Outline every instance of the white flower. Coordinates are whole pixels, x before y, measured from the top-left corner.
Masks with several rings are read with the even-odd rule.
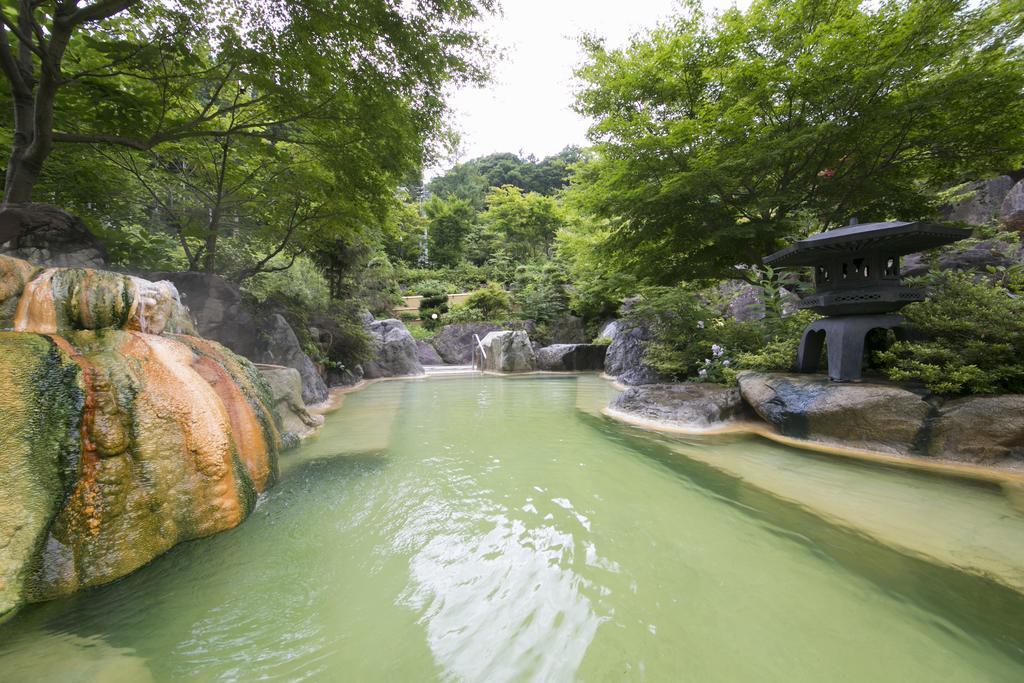
[[[704,329],[705,325],[704,321],[703,320],[699,320],[697,323],[697,328],[700,329]]]
[[[701,369],[697,372],[701,378],[706,378],[708,374],[707,370],[705,369]]]
[[[724,352],[724,348],[717,344],[712,344],[712,352],[714,357],[717,358],[722,356]]]
[[[711,364],[711,359],[704,359],[704,365],[706,366]]]
[[[725,367],[727,367],[730,365],[730,361],[727,359],[722,361],[722,365]]]

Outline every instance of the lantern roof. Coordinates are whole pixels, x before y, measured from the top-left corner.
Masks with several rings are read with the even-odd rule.
[[[845,226],[816,234],[763,258],[765,264],[775,266],[803,266],[818,265],[835,257],[877,251],[885,251],[887,255],[896,256],[922,251],[970,237],[971,231],[934,223],[892,221]]]

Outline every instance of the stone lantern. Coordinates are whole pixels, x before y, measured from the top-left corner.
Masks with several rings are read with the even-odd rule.
[[[763,259],[764,264],[774,266],[811,266],[814,271],[815,293],[803,298],[797,306],[829,316],[808,325],[803,334],[797,357],[797,372],[816,372],[823,346],[827,341],[829,377],[835,381],[859,380],[866,336],[872,329],[893,329],[899,338],[904,338],[903,318],[893,313],[908,303],[924,300],[924,289],[904,287],[900,282],[900,257],[964,239],[971,231],[923,222],[882,222],[859,225],[855,224],[813,235]]]

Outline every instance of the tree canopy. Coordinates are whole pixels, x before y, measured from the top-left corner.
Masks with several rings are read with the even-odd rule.
[[[808,230],[846,223],[850,219],[919,218],[934,215],[938,190],[960,181],[1007,170],[1020,163],[1024,142],[1024,64],[1021,40],[1024,24],[1022,0],[884,0],[878,4],[851,0],[755,0],[748,11],[730,10],[715,18],[706,17],[693,2],[681,16],[620,50],[610,50],[595,38],[585,41],[588,57],[578,74],[584,84],[578,95],[578,111],[596,120],[590,131],[596,157],[577,171],[570,194],[576,208],[601,220],[607,236],[599,246],[599,256],[622,270],[656,281],[729,275],[737,264],[753,264],[786,240]]]
[[[4,202],[43,198],[101,220],[162,226],[177,238],[189,267],[241,277],[266,269],[277,256],[292,257],[333,241],[337,234],[382,225],[392,208],[396,183],[420,170],[446,142],[444,88],[450,84],[483,79],[486,45],[470,26],[473,19],[492,8],[490,0],[430,0],[412,5],[391,0],[327,0],[227,2],[94,1],[90,2],[18,3],[4,8],[0,45],[0,65],[14,117],[6,130],[11,141]],[[88,192],[67,180],[67,167],[94,165],[103,169]],[[55,148],[62,162],[49,172],[44,163]],[[135,209],[126,215],[113,201],[120,198]]]
[[[524,157],[510,152],[496,153],[473,159],[455,166],[444,174],[432,179],[426,188],[432,193],[442,197],[453,196],[470,201],[477,210],[484,208],[485,196],[492,187],[514,186],[524,191],[549,196],[554,194],[567,185],[572,172],[571,166],[583,159],[583,150],[574,146],[568,146],[559,153],[539,160],[531,155]]]

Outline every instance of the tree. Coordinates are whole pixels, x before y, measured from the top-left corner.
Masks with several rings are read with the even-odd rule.
[[[736,264],[751,264],[802,231],[845,224],[850,219],[924,218],[935,213],[937,188],[1011,168],[1024,150],[1024,67],[1021,42],[1024,26],[1021,0],[881,0],[755,0],[746,13],[733,9],[709,20],[692,3],[688,12],[621,50],[609,50],[596,40],[587,40],[588,60],[578,73],[585,85],[578,95],[577,110],[597,120],[590,131],[597,157],[577,172],[571,194],[573,206],[604,221],[608,231],[601,255],[620,269],[659,282],[734,275]]]
[[[507,185],[491,190],[486,197],[487,210],[482,216],[482,221],[491,233],[500,237],[512,257],[520,261],[540,256],[549,256],[555,235],[564,222],[557,201],[533,192],[524,194],[517,186]]]
[[[548,196],[553,195],[567,185],[572,172],[571,166],[583,159],[583,150],[574,146],[568,146],[557,154],[538,161],[534,156],[521,157],[512,153],[496,153],[473,159],[455,166],[446,173],[431,180],[427,187],[432,193],[442,197],[454,196],[470,201],[478,211],[484,209],[485,194],[492,188],[512,185],[526,192],[533,192]]]
[[[400,190],[396,195],[383,225],[382,234],[385,250],[391,259],[409,266],[417,266],[424,262],[425,257],[427,226],[425,218],[421,214],[419,206],[407,192]]]
[[[463,255],[464,241],[471,230],[476,217],[476,212],[468,201],[456,198],[443,200],[435,196],[423,205],[428,224],[428,259],[431,266],[453,266],[459,263]]]
[[[420,166],[437,143],[444,110],[443,90],[447,83],[482,79],[482,41],[468,25],[493,5],[489,0],[428,0],[412,5],[383,0],[222,0],[216,1],[100,0],[84,5],[76,0],[49,3],[21,0],[15,6],[3,8],[0,35],[0,64],[13,104],[12,144],[5,185],[5,202],[27,202],[55,143],[120,145],[138,150],[152,150],[165,143],[201,138],[246,137],[308,145],[330,145],[353,163],[366,184],[383,182]],[[304,126],[307,122],[332,124],[336,133],[324,136],[324,125]],[[244,98],[230,97],[230,90],[244,91]]]

